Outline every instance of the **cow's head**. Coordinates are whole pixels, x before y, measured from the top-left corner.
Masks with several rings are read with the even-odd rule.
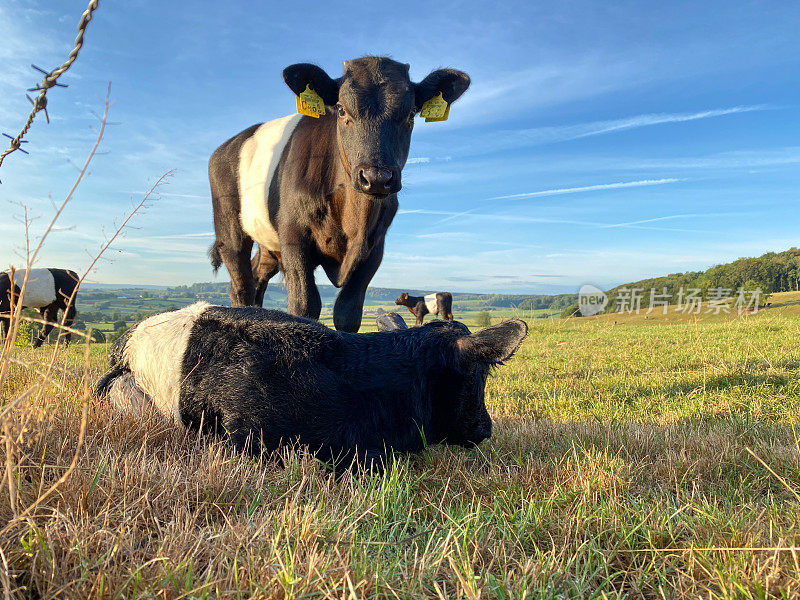
[[[465,73],[451,69],[435,70],[419,83],[412,83],[409,77],[409,66],[384,57],[365,57],[344,62],[344,74],[339,79],[332,79],[321,68],[307,63],[292,65],[283,71],[284,80],[294,93],[299,95],[309,86],[321,97],[337,121],[337,139],[339,156],[350,177],[352,185],[357,191],[376,196],[385,196],[401,190],[401,171],[407,160],[414,117],[425,102],[441,93],[445,101],[451,103],[460,97],[469,86],[471,80]]]
[[[485,385],[490,369],[511,357],[527,335],[528,328],[524,320],[512,319],[470,334],[466,326],[461,323],[441,321],[462,327],[462,332],[452,344],[456,354],[455,366],[449,377],[446,371],[437,376],[439,414],[441,415],[440,426],[446,442],[466,446],[476,445],[491,436],[492,422],[485,405]]]
[[[402,293],[395,301],[396,306],[397,305],[405,305],[408,303],[408,299],[409,297],[408,293]]]
[[[485,405],[485,385],[490,369],[511,357],[527,335],[528,328],[524,320],[512,319],[474,333],[461,323],[453,321],[433,321],[424,326],[426,343],[433,352],[422,352],[419,360],[428,361],[419,368],[425,368],[431,385],[432,417],[429,442],[434,443],[442,442],[470,447],[492,436],[492,422]],[[378,320],[378,329],[382,331],[408,329],[397,313],[388,313],[398,319],[381,315]]]

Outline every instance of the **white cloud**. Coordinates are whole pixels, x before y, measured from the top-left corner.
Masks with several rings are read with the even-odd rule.
[[[603,120],[572,124],[523,129],[497,130],[478,136],[472,134],[461,146],[461,153],[465,155],[480,155],[496,151],[524,147],[544,145],[657,125],[682,123],[745,113],[776,109],[766,105],[745,105],[739,106],[680,113],[649,113],[609,120]]]
[[[538,128],[516,131],[515,135],[521,138],[529,137],[534,143],[542,143],[564,141],[630,129],[670,123],[680,123],[735,114],[766,110],[771,107],[763,105],[753,105],[707,110],[688,113],[659,113],[638,115],[621,119],[598,121],[566,126]]]
[[[166,239],[195,238],[201,238],[214,237],[216,233],[212,232],[195,232],[197,233],[174,234],[170,235],[166,235],[148,236],[144,239]]]
[[[679,182],[684,180],[673,178],[664,178],[653,180],[643,180],[628,182],[618,182],[606,184],[568,188],[560,188],[493,197],[491,200],[506,199],[514,199],[540,197],[585,192],[625,188],[636,187],[660,185]]]

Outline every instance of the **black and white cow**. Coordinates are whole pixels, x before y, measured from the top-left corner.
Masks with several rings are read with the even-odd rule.
[[[511,357],[528,332],[522,320],[510,320],[473,334],[459,322],[435,321],[421,328],[405,329],[387,322],[388,331],[360,334],[337,332],[315,321],[261,308],[212,306],[201,302],[182,309],[150,317],[128,331],[111,347],[109,372],[98,383],[96,393],[124,409],[139,408],[142,402],[184,426],[225,436],[236,449],[256,454],[296,443],[315,452],[319,458],[347,467],[354,459],[369,464],[383,463],[387,452],[417,452],[428,444],[476,445],[491,435],[491,420],[484,403],[485,385],[490,368]]]
[[[395,304],[405,306],[416,316],[416,325],[419,326],[423,324],[423,319],[426,314],[439,314],[445,320],[453,321],[452,306],[452,295],[448,292],[438,292],[420,296],[411,296],[407,293],[403,293],[396,299]]]
[[[337,330],[356,332],[360,326],[366,289],[382,260],[385,236],[398,208],[397,192],[401,189],[401,172],[408,156],[415,116],[426,101],[440,94],[450,104],[462,95],[471,82],[465,73],[451,69],[435,70],[418,84],[409,79],[409,66],[383,57],[366,57],[344,62],[344,75],[334,80],[312,63],[287,66],[282,77],[296,95],[309,87],[323,99],[327,113],[319,119],[296,114],[250,127],[221,145],[210,157],[209,172],[216,239],[209,252],[215,272],[224,261],[231,278],[230,295],[232,306],[261,306],[268,281],[282,269],[286,281],[290,314],[318,319],[322,305],[313,272],[321,265],[332,283],[341,289],[334,306],[334,324]],[[259,245],[258,257],[250,261],[254,243]]]
[[[64,325],[72,326],[76,312],[75,305],[77,298],[76,289],[80,279],[74,271],[63,269],[54,269],[38,268],[29,270],[22,303],[24,308],[37,308],[46,323],[32,343],[33,347],[39,347],[47,338],[58,320],[58,311],[62,310],[64,314]],[[10,272],[0,273],[0,338],[4,338],[8,330],[11,305],[11,294],[13,289],[15,305],[18,300],[26,273],[26,269],[14,270],[13,287]],[[72,334],[67,330],[63,336],[64,343],[69,344]]]

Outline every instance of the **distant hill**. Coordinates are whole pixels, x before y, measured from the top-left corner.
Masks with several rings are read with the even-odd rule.
[[[607,291],[609,299],[605,312],[613,312],[618,305],[621,290],[642,290],[642,307],[650,305],[651,291],[673,304],[677,303],[681,288],[685,291],[692,289],[699,290],[702,298],[708,298],[710,290],[718,289],[729,290],[734,296],[739,288],[750,291],[760,288],[764,295],[780,292],[800,291],[800,249],[794,247],[782,252],[769,252],[757,257],[744,257],[731,262],[713,266],[705,271],[676,273],[619,285]],[[562,316],[572,316],[578,309],[577,303],[565,309]]]

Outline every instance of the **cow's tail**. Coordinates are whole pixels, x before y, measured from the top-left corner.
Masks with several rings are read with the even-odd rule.
[[[106,398],[108,395],[116,379],[125,374],[130,372],[128,368],[119,365],[110,369],[100,380],[97,384],[94,391],[95,396],[99,398]]]
[[[216,274],[222,264],[222,259],[219,247],[219,242],[215,241],[209,248],[208,253],[214,273]]]

